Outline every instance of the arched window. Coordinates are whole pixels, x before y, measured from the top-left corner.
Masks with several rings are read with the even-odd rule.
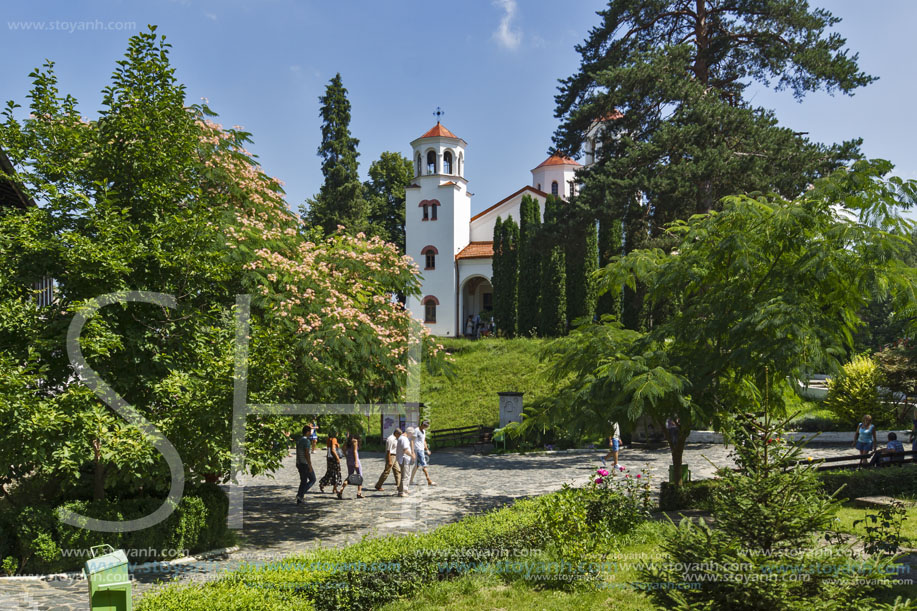
[[[433,245],[428,245],[422,249],[421,253],[425,259],[425,270],[435,270],[435,259],[438,251]]]
[[[423,210],[422,221],[432,220],[437,220],[437,208],[440,204],[439,200],[433,199],[419,201],[419,205]]]
[[[553,181],[551,187],[551,194],[557,196],[558,194],[558,183],[557,181]]]
[[[444,153],[443,162],[443,174],[452,174],[452,162],[453,158],[451,152],[448,151]]]
[[[436,323],[436,308],[439,304],[438,299],[434,296],[427,296],[421,301],[424,306],[424,323]]]
[[[415,176],[420,176],[421,172],[422,162],[420,153],[418,153],[416,159]]]
[[[429,151],[427,154],[427,174],[433,174],[437,173],[436,170],[436,155],[434,151]]]
[[[537,187],[536,185],[537,190],[541,191],[541,183],[537,183]]]

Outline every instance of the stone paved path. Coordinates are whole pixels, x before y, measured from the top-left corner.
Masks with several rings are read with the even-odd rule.
[[[134,600],[164,580],[208,580],[245,562],[268,562],[318,546],[342,546],[370,536],[428,530],[519,498],[544,494],[560,488],[564,483],[579,484],[587,482],[605,451],[585,450],[574,453],[542,453],[522,455],[474,455],[465,450],[433,452],[430,473],[439,486],[427,487],[420,472],[408,497],[397,498],[391,477],[381,493],[371,489],[382,468],[381,453],[362,454],[367,484],[363,499],[355,499],[355,489],[349,485],[342,502],[329,492],[320,495],[316,484],[301,507],[293,503],[298,479],[292,455],[274,479],[262,476],[246,481],[241,550],[227,559],[197,562],[182,567],[181,573],[134,575]],[[87,587],[85,580],[53,581],[0,579],[0,609],[72,611],[89,609]],[[623,448],[619,462],[630,469],[649,468],[656,492],[660,482],[666,480],[670,456],[667,448],[650,449]],[[712,477],[716,466],[732,466],[725,446],[697,444],[686,448],[685,459],[695,480]],[[817,458],[851,453],[849,446],[837,448],[813,447],[808,453]],[[324,458],[315,453],[317,477],[324,475]]]

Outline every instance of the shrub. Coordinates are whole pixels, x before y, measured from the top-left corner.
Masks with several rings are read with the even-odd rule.
[[[857,356],[843,367],[840,373],[828,382],[828,395],[824,403],[825,408],[830,410],[853,429],[866,413],[872,415],[874,423],[878,426],[894,423],[895,417],[894,410],[885,406],[880,399],[879,387],[882,382],[882,372],[873,360],[865,356]]]
[[[683,509],[696,509],[710,511],[712,507],[713,490],[719,481],[715,479],[684,482],[679,486],[675,486],[668,482],[662,482],[659,503],[659,510],[664,511],[671,511]]]
[[[820,484],[823,491],[828,494],[837,494],[838,498],[846,498],[850,499],[865,496],[877,496],[881,495],[917,497],[917,464],[905,464],[886,468],[828,471],[819,473]]]
[[[0,569],[7,575],[14,575],[16,572],[18,567],[18,563],[15,558],[10,556],[4,558],[0,564]]]
[[[662,544],[667,561],[648,565],[640,572],[649,585],[668,585],[668,589],[654,587],[651,593],[664,608],[701,608],[709,611],[749,609],[778,610],[873,608],[867,593],[891,582],[885,580],[889,563],[886,559],[861,560],[848,546],[819,546],[815,537],[825,530],[839,503],[823,493],[812,464],[797,464],[801,447],[784,445],[778,440],[785,422],[775,427],[766,416],[763,424],[749,416],[736,433],[735,457],[741,472],[721,471],[718,483],[712,489],[712,506],[715,529],[683,519],[674,534]]]
[[[166,520],[146,529],[122,533],[101,532],[61,523],[55,510],[37,507],[25,507],[16,512],[8,511],[0,516],[0,558],[8,555],[19,559],[17,569],[31,573],[46,573],[79,570],[89,556],[90,547],[104,544],[124,549],[131,563],[179,557],[186,551],[190,553],[205,551],[226,544],[231,536],[225,527],[229,500],[217,485],[205,485],[198,489],[187,491],[176,509]],[[138,518],[151,513],[162,503],[162,499],[148,497],[123,500],[110,499],[99,501],[70,501],[59,506],[78,514],[104,520],[120,521]],[[150,554],[148,550],[156,550],[159,554]]]

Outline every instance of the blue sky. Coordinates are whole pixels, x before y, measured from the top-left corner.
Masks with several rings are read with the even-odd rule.
[[[224,125],[241,125],[254,134],[254,147],[267,173],[284,180],[289,201],[294,208],[318,190],[322,180],[316,151],[320,136],[318,99],[331,76],[340,71],[352,104],[352,132],[360,141],[361,174],[386,149],[410,153],[409,142],[436,123],[432,113],[440,105],[446,112],[442,123],[470,144],[466,153],[466,174],[473,197],[472,213],[484,209],[532,180],[529,171],[543,160],[557,122],[553,115],[557,79],[573,74],[579,63],[574,48],[599,21],[595,14],[604,1],[467,0],[462,2],[334,0],[151,0],[142,3],[125,0],[7,2],[0,26],[0,100],[13,99],[25,106],[29,72],[46,58],[55,60],[62,91],[77,96],[83,115],[95,117],[104,87],[131,34],[154,23],[173,45],[171,59],[192,103],[206,97]],[[754,103],[775,109],[783,123],[825,143],[863,136],[866,156],[890,159],[904,178],[917,178],[917,123],[915,119],[917,40],[912,31],[917,18],[917,4],[908,0],[884,0],[878,4],[849,0],[815,1],[843,19],[836,29],[860,55],[860,67],[881,79],[852,97],[814,94],[798,104],[788,92],[775,93],[756,87]]]

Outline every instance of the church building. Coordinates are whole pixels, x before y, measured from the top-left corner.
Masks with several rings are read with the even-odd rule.
[[[543,214],[545,200],[551,193],[567,199],[574,194],[576,187],[575,173],[582,165],[570,158],[551,156],[532,170],[532,181],[478,214],[471,216],[471,196],[464,170],[466,142],[438,122],[435,126],[411,143],[414,166],[414,181],[406,188],[406,212],[405,216],[406,252],[418,264],[423,278],[421,296],[408,298],[406,306],[416,319],[422,321],[434,335],[455,337],[463,335],[463,323],[469,315],[480,314],[482,319],[490,320],[493,303],[492,271],[493,253],[493,232],[496,219],[512,217],[519,224],[521,198],[527,194],[538,201]],[[587,161],[591,160],[594,146],[587,142]]]

